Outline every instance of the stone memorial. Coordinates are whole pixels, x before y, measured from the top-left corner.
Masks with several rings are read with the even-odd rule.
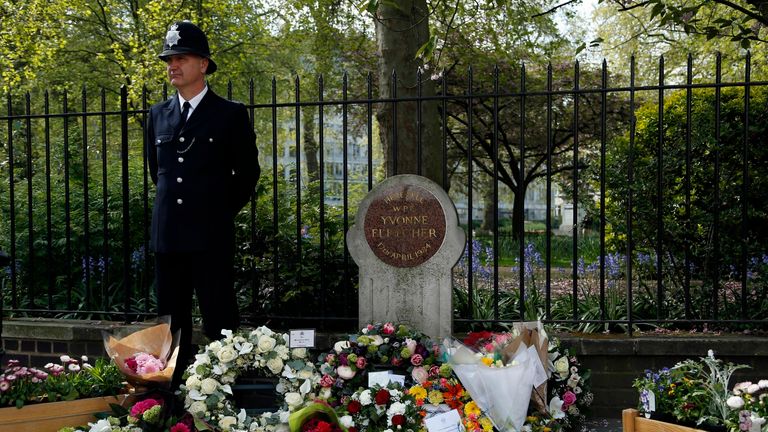
[[[440,186],[425,177],[414,175],[399,175],[388,178],[374,188],[361,202],[353,225],[348,232],[347,245],[351,255],[359,267],[359,322],[361,326],[373,322],[397,322],[412,325],[431,337],[440,338],[450,336],[452,331],[452,283],[451,270],[461,256],[465,242],[465,233],[458,225],[458,217],[454,204]]]

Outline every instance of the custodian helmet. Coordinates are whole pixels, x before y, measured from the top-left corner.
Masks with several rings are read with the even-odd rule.
[[[208,41],[204,32],[194,24],[188,21],[179,21],[171,25],[164,39],[163,50],[159,55],[159,59],[166,60],[170,55],[181,54],[195,54],[208,59],[209,64],[205,74],[211,74],[215,72],[217,68],[216,64],[210,57],[210,51]]]

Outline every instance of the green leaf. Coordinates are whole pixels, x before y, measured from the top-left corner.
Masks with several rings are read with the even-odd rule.
[[[745,49],[749,49],[751,45],[751,41],[750,40],[745,38],[746,39],[742,39],[740,43],[742,48]]]
[[[129,414],[129,410],[121,405],[113,403],[110,403],[109,405],[116,417],[121,417]]]
[[[430,58],[434,51],[436,44],[436,36],[432,35],[427,42],[420,47],[415,54],[415,59],[420,57],[425,58]]]
[[[660,3],[656,3],[653,7],[651,13],[651,20],[655,18],[655,17],[663,12],[665,8],[664,4]]]
[[[575,55],[577,55],[582,52],[582,51],[586,49],[586,43],[582,43],[576,48]]]
[[[194,426],[196,430],[201,431],[206,431],[211,430],[209,426],[204,422],[201,419],[194,417]]]
[[[364,10],[371,14],[375,14],[378,8],[378,0],[369,0],[366,2],[362,2],[361,5],[360,10],[362,11]]]

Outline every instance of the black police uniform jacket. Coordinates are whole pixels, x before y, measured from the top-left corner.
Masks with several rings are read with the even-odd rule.
[[[151,246],[154,251],[164,253],[220,250],[231,251],[234,241],[234,217],[248,202],[260,174],[255,138],[245,106],[215,95],[210,87],[181,130],[177,127],[180,122],[180,109],[177,95],[150,108],[146,126],[147,157],[151,178],[157,187],[152,216]]]

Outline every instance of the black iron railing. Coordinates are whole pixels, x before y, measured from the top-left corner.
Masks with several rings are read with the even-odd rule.
[[[266,102],[258,102],[253,80],[247,91],[247,106],[257,133],[264,175],[247,208],[238,217],[238,286],[246,313],[251,319],[353,326],[356,319],[356,270],[344,245],[357,201],[382,178],[374,118],[376,110],[389,110],[395,120],[402,104],[418,105],[416,154],[405,154],[398,137],[399,124],[392,122],[390,160],[422,156],[423,115],[437,115],[441,127],[442,185],[461,207],[468,240],[466,253],[456,270],[456,324],[499,323],[536,317],[574,328],[633,328],[638,325],[767,325],[768,305],[757,303],[768,290],[768,265],[761,253],[768,253],[764,233],[752,224],[766,215],[759,186],[765,184],[767,109],[756,109],[753,98],[763,101],[768,81],[751,81],[748,55],[742,82],[722,82],[719,55],[713,82],[693,82],[693,63],[689,56],[683,83],[668,83],[663,58],[659,62],[658,85],[636,86],[633,58],[629,77],[611,77],[610,81],[628,80],[630,85],[610,87],[607,63],[589,73],[576,64],[571,74],[555,82],[551,65],[543,78],[529,75],[525,67],[510,72],[512,85],[503,81],[498,67],[478,83],[471,68],[465,77],[441,77],[437,96],[423,97],[419,75],[417,97],[398,97],[395,85],[389,98],[374,98],[372,74],[351,93],[347,74],[342,77],[340,97],[327,101],[322,76],[311,101],[304,98],[298,77],[290,89],[280,88],[274,78]],[[128,320],[153,314],[152,259],[147,247],[153,187],[148,181],[142,128],[149,104],[167,97],[167,88],[132,101],[123,87],[116,97],[102,90],[97,104],[83,88],[78,109],[73,107],[66,92],[57,95],[61,109],[51,109],[51,96],[6,95],[6,110],[0,114],[2,166],[0,249],[8,250],[12,264],[3,280],[4,312],[16,315],[79,317],[99,316]],[[509,205],[510,195],[526,197],[535,186],[544,191],[538,202],[546,210],[538,233],[526,228],[522,198]],[[302,121],[308,115],[316,125],[318,172],[306,172]],[[554,248],[558,204],[569,203],[574,226],[565,233],[571,248]],[[483,215],[483,228],[477,228],[479,208],[490,203],[496,207]],[[589,253],[583,244],[597,236],[598,247]],[[365,164],[364,172],[351,175],[350,164]],[[341,196],[331,196],[330,183],[340,183]],[[504,210],[521,216],[511,222],[500,216]],[[583,269],[585,256],[595,260],[591,271]],[[326,170],[340,162],[341,177]],[[426,102],[436,103],[437,112],[425,112]],[[733,114],[735,100],[742,100],[740,113]],[[723,113],[723,92],[727,92],[727,113]],[[231,82],[225,93],[233,99]],[[701,107],[711,101],[711,112]],[[655,116],[646,107],[655,104]]]

